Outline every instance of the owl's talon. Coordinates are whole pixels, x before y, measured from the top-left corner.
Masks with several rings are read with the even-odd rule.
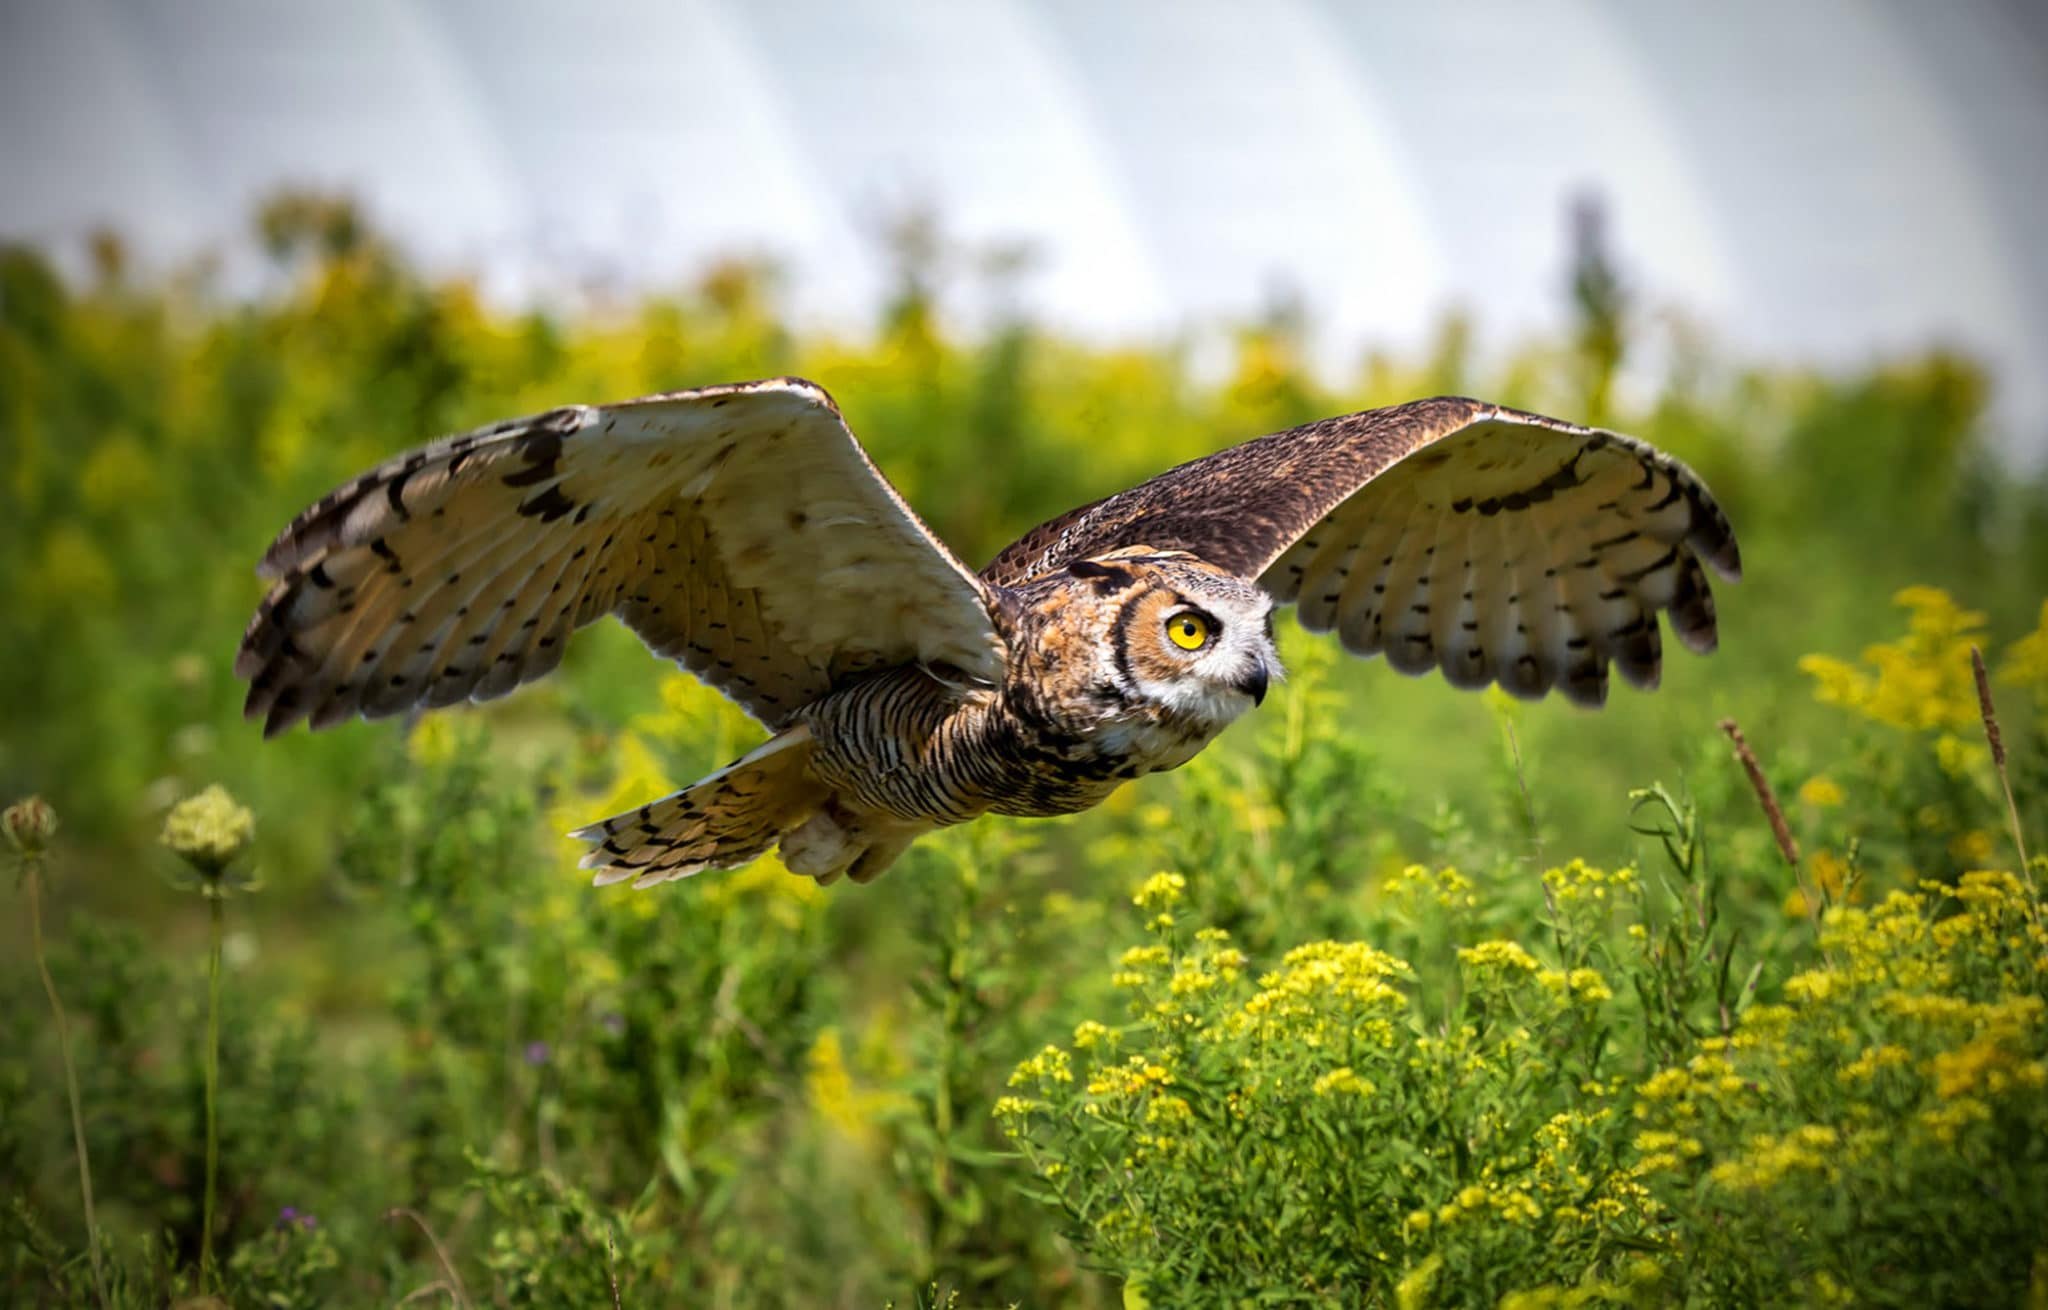
[[[998,685],[994,680],[983,677],[949,661],[941,660],[921,661],[919,666],[928,677],[957,692],[964,693],[979,690],[994,690]]]

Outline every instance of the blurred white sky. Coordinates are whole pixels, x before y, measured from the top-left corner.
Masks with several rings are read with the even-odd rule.
[[[0,0],[0,235],[62,248],[107,223],[162,260],[242,238],[257,198],[286,182],[349,188],[410,250],[442,267],[474,270],[500,295],[544,295],[600,276],[627,286],[672,284],[723,253],[776,257],[800,317],[845,325],[871,321],[888,278],[880,233],[892,216],[926,205],[965,243],[1025,243],[1034,256],[1017,298],[1050,325],[1099,338],[1174,331],[1253,313],[1280,288],[1300,295],[1327,359],[1351,360],[1367,345],[1415,347],[1459,304],[1495,345],[1560,321],[1568,200],[1598,193],[1626,280],[1650,305],[1682,309],[1737,357],[1841,363],[1940,341],[1965,346],[1997,368],[2004,434],[2031,463],[2048,459],[2048,7],[2035,0],[1730,0],[1710,5],[1604,0],[1463,0],[1453,4],[1206,0],[606,0],[572,5],[516,0]]]

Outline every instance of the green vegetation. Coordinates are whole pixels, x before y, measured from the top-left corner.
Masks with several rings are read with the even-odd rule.
[[[1614,371],[1644,327],[1610,285],[1581,278],[1583,331],[1481,369],[1454,321],[1429,360],[1369,359],[1338,388],[1315,379],[1285,318],[1243,330],[1226,377],[1199,379],[1178,350],[1081,348],[1016,321],[969,346],[937,331],[939,279],[915,262],[872,341],[792,334],[763,271],[734,264],[673,295],[561,317],[494,311],[464,282],[423,280],[343,209],[301,199],[265,211],[271,290],[251,304],[220,303],[197,277],[138,282],[108,242],[90,284],[69,287],[31,254],[0,251],[0,801],[45,797],[8,818],[21,889],[0,924],[0,1298],[12,1304],[667,1306],[2013,1304],[2048,1298],[2048,930],[2014,838],[2048,847],[2048,490],[2006,479],[1983,455],[1983,378],[1942,355],[1844,377],[1742,369],[1684,347],[1662,395],[1633,400]],[[229,668],[268,536],[301,505],[380,456],[438,433],[555,405],[784,372],[830,386],[879,462],[947,539],[978,560],[1042,517],[1232,440],[1324,414],[1451,390],[1608,423],[1676,450],[1712,483],[1740,531],[1749,577],[1721,591],[1723,651],[1704,661],[1674,650],[1654,697],[1619,688],[1602,715],[1454,692],[1283,629],[1292,680],[1197,762],[1060,823],[985,821],[923,843],[875,887],[821,891],[770,862],[645,893],[588,888],[564,829],[662,793],[739,753],[760,729],[609,624],[580,638],[559,676],[495,706],[260,743]],[[1782,848],[1719,722],[1740,721],[1783,808]],[[1984,738],[1969,648],[1987,655],[2015,809]]]

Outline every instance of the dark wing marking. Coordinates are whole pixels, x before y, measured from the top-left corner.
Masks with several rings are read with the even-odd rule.
[[[1702,561],[1728,579],[1740,576],[1739,552],[1728,521],[1702,482],[1684,464],[1641,441],[1463,398],[1439,398],[1322,421],[1251,441],[1189,464],[1033,529],[982,571],[988,583],[1008,586],[1079,559],[1134,545],[1184,550],[1263,585],[1311,630],[1336,630],[1346,648],[1414,674],[1438,667],[1460,687],[1498,683],[1518,696],[1539,697],[1555,685],[1580,704],[1603,701],[1610,662],[1637,685],[1655,685],[1661,667],[1660,610],[1689,649],[1711,651],[1716,641],[1714,608]]]
[[[655,395],[611,406],[565,408],[446,439],[384,464],[324,497],[284,528],[258,569],[277,581],[247,627],[235,668],[251,685],[244,710],[274,733],[303,718],[318,728],[358,713],[368,718],[502,694],[553,669],[572,630],[614,612],[659,654],[675,659],[775,727],[851,671],[916,661],[951,663],[980,677],[999,677],[1003,657],[983,585],[935,538],[869,461],[825,391],[798,378]]]

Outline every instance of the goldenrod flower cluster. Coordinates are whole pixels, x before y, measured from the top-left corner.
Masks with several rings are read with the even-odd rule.
[[[1816,696],[1825,703],[1841,705],[1877,722],[1917,730],[1968,731],[1977,724],[1978,708],[1969,662],[1970,646],[1984,644],[1985,614],[1960,607],[1944,590],[1916,585],[1897,592],[1893,601],[1909,612],[1909,631],[1900,641],[1870,645],[1863,653],[1861,668],[1834,657],[1816,654],[1802,658],[1799,667],[1816,681]]]
[[[2043,600],[2035,630],[2008,647],[2000,668],[2000,679],[2007,683],[2029,689],[2038,697],[2048,694],[2048,600]]]
[[[1542,969],[1537,973],[1537,981],[1547,992],[1580,1005],[1592,1006],[1613,999],[1613,993],[1605,978],[1598,971],[1582,967],[1568,970]]]
[[[826,1028],[815,1038],[808,1054],[805,1081],[806,1090],[813,1108],[845,1139],[865,1151],[877,1149],[881,1123],[905,1108],[907,1101],[900,1093],[861,1085],[847,1062],[838,1029]]]
[[[1460,948],[1457,953],[1459,961],[1476,972],[1519,973],[1535,973],[1540,967],[1538,961],[1523,947],[1512,941],[1492,940],[1467,948]]]
[[[1186,887],[1186,879],[1182,874],[1170,872],[1160,872],[1151,876],[1137,889],[1132,898],[1134,904],[1144,909],[1155,911],[1166,911],[1181,900]]]
[[[1159,1267],[1164,1244],[1217,1219],[1216,1179],[1229,1179],[1246,1240],[1274,1244],[1329,1241],[1360,1242],[1389,1272],[1382,1291],[1398,1304],[1423,1305],[1475,1269],[1576,1268],[1570,1280],[1491,1296],[1500,1305],[1652,1303],[1683,1269],[1739,1269],[1762,1279],[1734,1296],[1764,1301],[1876,1285],[1890,1256],[1872,1255],[1870,1269],[1790,1267],[1766,1274],[1740,1250],[1844,1211],[1830,1196],[1898,1196],[1902,1178],[1953,1178],[1958,1166],[1993,1178],[2048,1129],[2048,938],[2022,879],[1980,870],[1823,912],[1803,968],[1773,981],[1764,1001],[1736,992],[1660,1066],[1631,1076],[1599,1059],[1618,1023],[1643,1023],[1641,992],[1668,965],[1669,933],[1611,921],[1641,914],[1653,890],[1634,872],[1573,861],[1542,875],[1560,930],[1550,938],[1472,935],[1449,950],[1464,999],[1440,1018],[1410,963],[1366,941],[1317,941],[1288,951],[1257,976],[1221,930],[1170,928],[1118,958],[1113,980],[1130,993],[1131,1024],[1081,1023],[1069,1051],[1052,1046],[1019,1065],[1011,1082],[1036,1094],[1003,1098],[997,1117],[1045,1182],[1092,1225],[1094,1250],[1124,1267]],[[1401,902],[1390,914],[1462,915],[1462,874],[1407,869],[1389,881]],[[1157,874],[1133,897],[1140,912],[1163,913],[1187,896],[1186,880]],[[1933,1182],[1900,1205],[1976,1204],[1977,1183],[1960,1193]],[[1087,1160],[1115,1161],[1115,1187],[1089,1191]],[[1821,882],[1830,896],[1847,897],[1847,876]]]
[[[1637,1089],[1636,1170],[1664,1206],[1709,1232],[1739,1233],[1813,1215],[1822,1195],[1894,1196],[1916,1177],[1950,1177],[1955,1170],[1994,1172],[2048,1127],[2048,942],[2023,883],[2009,872],[1976,870],[1948,883],[1930,881],[1918,892],[1894,892],[1873,908],[1840,907],[1824,916],[1820,942],[1833,962],[1800,972],[1783,983],[1784,1003],[1752,1006],[1729,1037],[1702,1042],[1700,1054],[1648,1077]],[[1808,1118],[1786,1126],[1788,1113]]]

